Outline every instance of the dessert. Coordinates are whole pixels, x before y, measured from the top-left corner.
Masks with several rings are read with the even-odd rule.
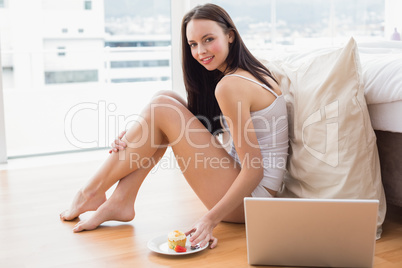
[[[188,250],[186,248],[179,245],[176,245],[174,248],[175,251],[178,252],[185,252]]]
[[[173,231],[168,234],[168,247],[171,249],[173,249],[178,245],[182,247],[185,247],[186,243],[186,237],[184,233],[177,230]]]

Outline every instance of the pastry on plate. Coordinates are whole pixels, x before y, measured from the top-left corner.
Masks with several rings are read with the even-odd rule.
[[[176,245],[180,245],[181,247],[185,247],[186,243],[186,236],[183,232],[177,230],[170,232],[168,235],[168,246],[170,249],[174,249]]]

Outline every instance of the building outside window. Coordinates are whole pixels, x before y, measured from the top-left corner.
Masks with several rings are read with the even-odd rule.
[[[66,55],[65,50],[66,48],[64,46],[60,46],[57,48],[59,52],[56,54],[59,56],[65,56]]]
[[[61,0],[13,0],[13,5],[5,9],[0,9],[0,26],[4,105],[6,141],[8,158],[55,153],[107,148],[120,131],[133,123],[147,101],[158,91],[171,89],[170,44],[170,1],[162,0],[141,1],[107,0],[77,1]],[[113,43],[115,39],[127,45],[110,47],[106,45]],[[31,21],[30,28],[22,26],[21,21]],[[121,62],[116,66],[111,69],[112,62]],[[23,7],[31,12],[18,12]]]
[[[87,10],[91,10],[92,8],[92,1],[84,1],[84,9]]]
[[[212,2],[222,6],[229,12],[237,25],[240,32],[251,49],[259,50],[277,48],[283,46],[303,46],[310,47],[338,45],[342,44],[352,36],[359,40],[372,40],[384,37],[384,0],[305,0],[301,1],[293,0],[270,0],[262,1],[258,0],[248,1],[246,6],[242,1],[220,0],[213,0]]]
[[[98,77],[98,70],[82,70],[76,71],[72,70],[74,71],[59,71],[45,72],[45,84],[61,84],[76,83],[97,82],[99,78]]]

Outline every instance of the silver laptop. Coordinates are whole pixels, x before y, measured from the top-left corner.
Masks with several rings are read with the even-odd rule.
[[[312,267],[373,267],[375,245],[378,205],[378,200],[314,199],[284,198],[244,198],[245,212],[248,261],[251,265],[305,266]]]

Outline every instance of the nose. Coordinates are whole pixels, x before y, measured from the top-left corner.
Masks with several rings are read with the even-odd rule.
[[[201,45],[198,45],[198,54],[201,55],[206,53],[206,49],[203,45],[199,44]]]

